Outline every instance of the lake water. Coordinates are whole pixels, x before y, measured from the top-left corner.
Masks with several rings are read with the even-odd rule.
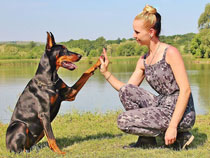
[[[76,110],[80,112],[99,112],[104,113],[108,111],[119,110],[123,110],[122,104],[119,99],[117,91],[113,89],[100,73],[98,70],[95,73],[88,81],[78,94],[75,101],[71,102],[62,102],[62,104],[59,113],[60,114],[68,113]],[[28,82],[34,75],[38,66],[38,62],[25,61],[21,61],[17,60],[12,62],[4,63],[0,63],[0,122],[7,123],[10,121],[11,115],[15,105],[20,95]],[[188,58],[184,58],[187,71],[194,99],[195,106],[197,114],[205,114],[209,112],[210,106],[210,64],[194,64],[190,62]],[[139,58],[127,58],[125,59],[111,59],[112,63],[110,64],[109,69],[115,77],[116,76],[120,81],[127,82],[135,68],[136,63]],[[82,74],[82,73],[92,65],[85,61],[89,59],[85,59],[76,64],[79,68],[74,71],[69,71],[62,68],[58,72],[60,77],[69,85],[73,85],[76,81]],[[140,86],[156,94],[145,81]]]

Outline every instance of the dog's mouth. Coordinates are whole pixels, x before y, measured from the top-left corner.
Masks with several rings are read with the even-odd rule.
[[[62,67],[68,69],[69,70],[73,70],[77,68],[77,66],[71,62],[67,61],[62,61],[62,64],[61,62]]]

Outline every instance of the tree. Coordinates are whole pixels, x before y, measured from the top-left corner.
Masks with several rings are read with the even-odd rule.
[[[93,49],[92,49],[89,54],[88,56],[90,57],[94,57],[98,56],[98,51],[97,51]]]
[[[125,42],[121,44],[120,45],[117,50],[117,55],[122,56],[131,56],[135,54],[135,43],[133,42]]]
[[[78,48],[70,48],[72,49],[68,49],[71,51],[79,54],[83,56],[87,55],[86,54],[82,49]]]
[[[91,49],[93,48],[92,43],[90,40],[86,39],[72,40],[72,39],[67,42],[62,43],[69,48],[78,48],[82,49],[85,53],[86,54],[88,55]]]
[[[136,43],[135,50],[135,54],[133,55],[139,56],[147,53],[148,52],[148,48],[145,46],[140,46],[137,44]]]
[[[199,34],[200,34],[201,40],[201,48],[203,51],[203,57],[206,58],[210,58],[210,27],[209,29],[205,29],[201,30]]]
[[[205,8],[205,9],[204,13],[201,14],[199,19],[198,22],[199,33],[195,36],[191,42],[191,46],[190,50],[193,55],[197,57],[204,58],[210,58],[210,47],[209,49],[210,43],[210,3],[208,3]]]
[[[210,3],[208,3],[205,8],[205,11],[201,14],[199,19],[198,22],[198,26],[199,30],[204,29],[209,29],[210,27]]]
[[[108,55],[113,56],[117,56],[117,50],[119,46],[119,44],[112,44],[107,46],[107,51]]]
[[[32,40],[29,44],[30,49],[34,48],[36,45],[37,44],[33,41]]]

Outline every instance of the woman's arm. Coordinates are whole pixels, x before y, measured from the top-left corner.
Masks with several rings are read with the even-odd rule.
[[[177,129],[178,125],[181,120],[186,109],[189,98],[191,91],[187,75],[183,60],[180,53],[179,52],[175,47],[169,47],[168,51],[167,52],[166,61],[171,67],[178,85],[180,90],[180,91],[176,105],[170,123],[165,135],[165,143],[166,145],[173,144],[176,139],[177,133]]]
[[[133,73],[128,82],[128,84],[132,84],[138,86],[141,84],[145,76],[144,73],[144,69],[143,56],[141,56],[138,61],[134,72]]]
[[[119,80],[113,75],[112,76],[111,72],[107,71],[103,73],[102,73],[106,79],[110,84],[110,85],[118,91],[119,91],[122,86],[126,84],[124,83]]]
[[[108,71],[109,59],[108,61],[107,53],[105,49],[103,49],[103,54],[105,58],[105,61],[100,57],[101,64],[100,68],[100,72],[103,74],[106,79],[111,85],[114,89],[115,88],[118,92],[122,86],[126,84],[120,81]],[[135,70],[130,78],[128,82],[130,84],[136,85],[140,85],[140,84],[144,78],[144,71],[143,60],[141,57],[137,63],[136,69]]]

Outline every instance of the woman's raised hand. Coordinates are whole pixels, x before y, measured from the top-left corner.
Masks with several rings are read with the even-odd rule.
[[[113,76],[111,72],[108,71],[109,59],[108,61],[107,53],[105,48],[103,48],[103,52],[101,56],[100,57],[100,63],[101,61],[100,70],[101,74],[105,77],[106,80],[110,83],[112,87],[116,89],[117,91],[121,90],[119,89],[125,84],[123,83]]]
[[[109,61],[107,55],[106,49],[104,48],[103,47],[103,52],[101,56],[100,57],[101,66],[100,67],[100,72],[103,74],[105,74],[108,70]]]

